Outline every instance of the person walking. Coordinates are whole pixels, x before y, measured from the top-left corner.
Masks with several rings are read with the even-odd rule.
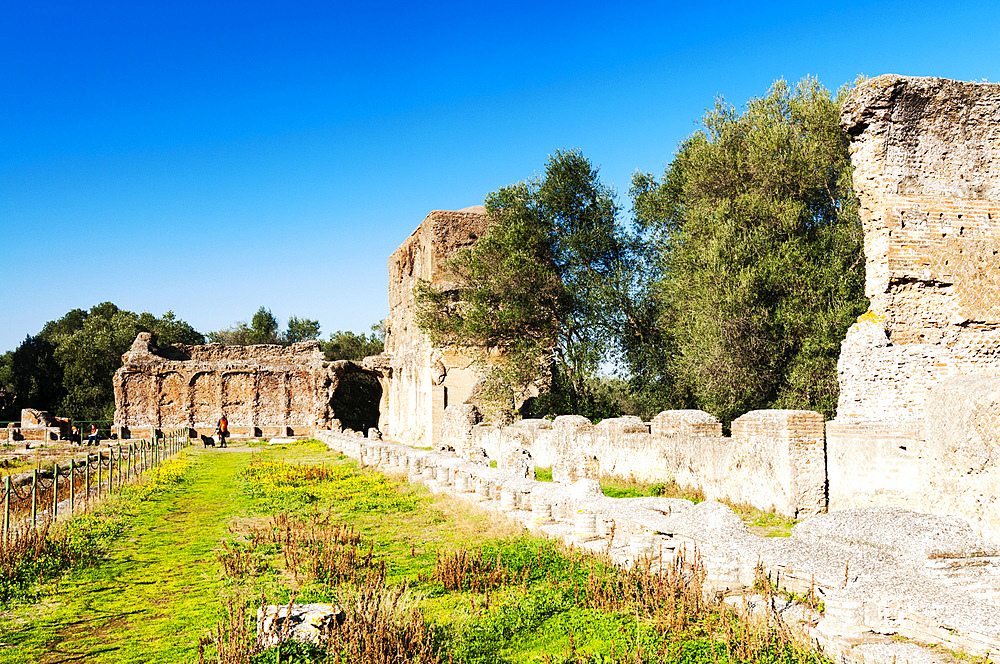
[[[221,417],[218,421],[216,433],[217,433],[219,441],[219,446],[222,448],[227,448],[226,439],[229,433],[228,428],[228,421],[226,415],[223,413]]]

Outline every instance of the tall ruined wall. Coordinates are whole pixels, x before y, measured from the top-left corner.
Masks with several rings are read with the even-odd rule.
[[[854,181],[865,233],[866,291],[871,307],[847,333],[838,366],[841,392],[836,420],[827,423],[829,502],[831,510],[884,504],[965,518],[986,536],[1000,541],[1000,442],[994,433],[1000,428],[1000,85],[886,75],[865,82],[849,97],[842,110],[842,125],[851,134]]]
[[[335,418],[330,402],[342,374],[358,368],[347,362],[326,362],[318,342],[305,342],[286,347],[270,345],[244,346],[224,346],[217,344],[198,346],[175,345],[161,350],[150,333],[140,333],[130,349],[123,357],[123,365],[114,376],[116,427],[169,429],[176,427],[213,428],[221,413],[225,413],[234,432],[243,428],[263,430],[273,427],[299,427],[305,430],[331,427]]]
[[[849,97],[842,110],[842,125],[851,134],[855,189],[859,199],[865,239],[866,289],[871,309],[850,330],[841,355],[838,418],[922,418],[928,388],[946,375],[1000,375],[1000,86],[929,78],[910,78],[888,75],[866,81]]]
[[[380,367],[383,389],[380,428],[386,435],[411,445],[426,446],[435,444],[439,440],[445,407],[463,403],[471,394],[478,377],[468,358],[451,349],[434,348],[416,324],[412,289],[422,280],[448,288],[446,263],[456,252],[475,243],[487,230],[489,225],[482,205],[459,211],[432,211],[389,259],[389,315],[386,321],[385,351],[382,357],[366,359],[366,366]]]

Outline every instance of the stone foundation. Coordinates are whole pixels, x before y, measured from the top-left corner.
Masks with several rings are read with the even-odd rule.
[[[788,539],[753,536],[733,512],[720,503],[661,498],[614,499],[605,497],[595,481],[585,479],[569,484],[533,481],[524,475],[386,441],[370,441],[331,432],[320,432],[317,436],[332,449],[383,472],[425,484],[432,492],[450,494],[533,531],[629,566],[642,556],[652,570],[700,567],[704,574],[704,588],[708,597],[727,597],[727,603],[751,607],[763,599],[752,594],[759,569],[779,589],[804,595],[810,592],[826,605],[824,615],[791,600],[782,600],[773,614],[839,663],[898,664],[903,661],[954,664],[949,649],[1000,663],[1000,548],[979,537],[963,519],[920,514],[896,508],[871,508],[810,517],[795,527]],[[796,416],[790,415],[781,420],[802,432]],[[806,440],[814,435],[811,426],[804,430]],[[766,418],[754,417],[748,425]]]
[[[826,511],[827,501],[824,422],[821,414],[809,411],[779,410],[750,412],[733,422],[733,437],[722,437],[720,423],[707,412],[686,410],[662,412],[648,425],[636,417],[612,418],[593,425],[582,416],[559,416],[554,421],[524,420],[507,427],[472,425],[452,439],[441,440],[464,458],[464,449],[484,449],[490,459],[502,459],[522,449],[528,452],[537,467],[552,467],[555,481],[568,483],[581,479],[609,476],[651,483],[671,481],[702,489],[708,498],[745,503],[794,518]]]

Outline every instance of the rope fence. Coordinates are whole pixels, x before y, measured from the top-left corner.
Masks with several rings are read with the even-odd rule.
[[[3,543],[7,544],[14,529],[29,529],[36,531],[42,526],[53,522],[61,515],[71,516],[80,509],[87,510],[104,496],[115,493],[123,486],[140,478],[144,472],[155,468],[189,444],[188,429],[178,429],[153,438],[124,444],[120,441],[105,451],[88,452],[83,460],[74,458],[67,463],[53,463],[50,467],[32,470],[31,474],[14,479],[10,475],[3,478]]]

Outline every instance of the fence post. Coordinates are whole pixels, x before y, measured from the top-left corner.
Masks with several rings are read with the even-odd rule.
[[[122,485],[122,448],[120,442],[117,444],[118,450],[118,466],[117,464],[118,472],[118,480],[119,490]]]
[[[102,480],[102,452],[98,448],[97,455],[97,494],[98,500],[101,496]]]
[[[85,467],[85,509],[89,506],[90,486],[90,453],[89,450],[86,454]]]
[[[37,468],[32,470],[32,489],[31,494],[32,500],[31,511],[32,515],[31,519],[32,525],[32,529],[36,531],[37,517],[37,490],[38,472]]]
[[[69,487],[70,497],[70,515],[73,516],[75,512],[75,461],[71,456],[70,463]]]
[[[53,522],[57,519],[58,497],[58,465],[55,461],[53,464],[53,489],[52,510],[51,521]]]
[[[4,478],[4,509],[3,532],[3,540],[5,545],[7,543],[10,523],[10,507],[11,479],[9,475]]]

